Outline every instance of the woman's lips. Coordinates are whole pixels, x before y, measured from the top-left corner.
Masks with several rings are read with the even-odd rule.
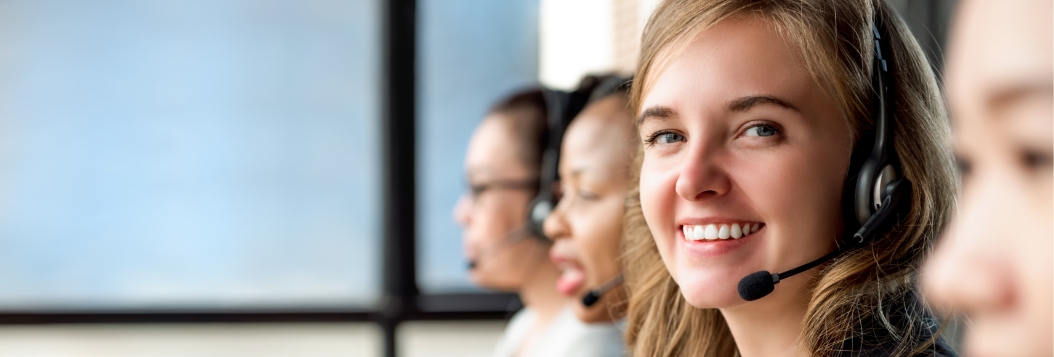
[[[742,222],[740,223],[723,223],[699,225],[682,225],[681,228],[684,238],[694,241],[724,239],[738,239],[748,236],[764,227],[764,223],[756,222]]]
[[[693,255],[703,257],[715,257],[727,254],[755,240],[759,233],[763,233],[765,227],[764,223],[760,223],[753,229],[754,224],[750,224],[751,228],[750,233],[745,235],[741,234],[739,238],[735,238],[723,232],[718,228],[719,232],[718,236],[714,238],[710,238],[705,230],[702,236],[695,236],[691,237],[684,235],[690,231],[694,233],[695,227],[691,227],[691,231],[684,226],[677,230],[678,245]]]
[[[557,278],[556,287],[559,293],[566,296],[571,296],[581,288],[585,281],[585,275],[582,270],[572,266],[562,267],[562,274]]]
[[[559,293],[566,296],[573,296],[584,284],[586,279],[586,275],[584,270],[581,266],[578,261],[571,257],[562,255],[555,252],[550,252],[550,258],[561,273],[556,282],[556,287]]]

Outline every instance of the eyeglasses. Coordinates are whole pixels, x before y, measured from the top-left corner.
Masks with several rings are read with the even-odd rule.
[[[502,190],[538,190],[539,179],[523,179],[521,180],[495,180],[488,182],[475,184],[471,183],[468,184],[468,192],[471,199],[474,203],[478,201],[481,196],[487,191]]]

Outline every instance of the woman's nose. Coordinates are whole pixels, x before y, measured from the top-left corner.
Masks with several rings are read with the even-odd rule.
[[[719,149],[708,147],[705,142],[698,142],[689,148],[690,151],[681,167],[675,186],[676,193],[684,199],[693,202],[711,197],[715,197],[723,195],[731,189],[731,181],[725,172],[720,166],[717,160]]]
[[[1008,206],[1003,202],[1008,192],[997,185],[988,185],[978,182],[973,191],[964,197],[959,215],[955,217],[950,228],[940,242],[935,253],[931,256],[923,272],[922,280],[923,288],[930,301],[939,307],[946,309],[971,311],[986,310],[990,311],[1006,309],[1013,304],[1015,285],[1012,262],[1003,260],[1001,252],[1009,249],[1006,234],[1005,226],[1012,225],[1015,219],[1002,214],[998,208]]]
[[[458,224],[463,227],[469,226],[471,217],[470,213],[471,205],[471,198],[466,194],[462,194],[459,198],[454,208],[453,213],[453,220]]]
[[[566,200],[571,198],[565,198],[565,200],[558,204],[543,222],[543,231],[551,240],[557,240],[570,237],[570,227],[566,220],[563,207]]]

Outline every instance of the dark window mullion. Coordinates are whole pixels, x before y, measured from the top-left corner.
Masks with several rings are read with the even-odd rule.
[[[396,357],[395,330],[401,320],[415,312],[415,300],[418,292],[416,284],[415,205],[415,151],[416,137],[415,122],[416,90],[415,86],[416,50],[416,0],[389,0],[384,3],[384,10],[382,74],[383,100],[382,135],[384,202],[383,286],[384,294],[379,308],[378,321],[384,332],[384,356]]]

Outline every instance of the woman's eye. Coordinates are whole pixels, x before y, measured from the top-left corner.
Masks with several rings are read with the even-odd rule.
[[[661,143],[672,143],[677,142],[684,141],[684,137],[682,135],[674,133],[663,133],[656,139]]]
[[[969,160],[960,156],[956,156],[956,162],[957,168],[961,177],[965,179],[967,177],[972,173],[972,162]]]
[[[590,201],[598,199],[598,197],[595,193],[583,190],[579,190],[581,191],[578,191],[578,197],[579,197],[584,200]]]
[[[758,124],[748,128],[744,133],[745,136],[749,136],[764,137],[773,136],[779,133],[778,129],[774,126],[769,124]]]
[[[671,144],[677,142],[685,141],[685,137],[680,134],[672,132],[658,132],[653,134],[650,138],[646,140],[646,144],[650,145],[658,143],[659,144]]]
[[[1054,165],[1054,158],[1052,158],[1050,154],[1034,150],[1029,150],[1025,149],[1020,154],[1020,161],[1026,168],[1032,170],[1047,169]]]

